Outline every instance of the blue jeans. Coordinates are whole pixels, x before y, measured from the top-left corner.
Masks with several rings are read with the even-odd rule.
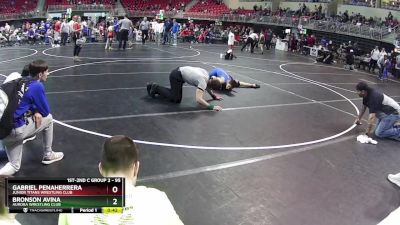
[[[7,157],[5,147],[1,139],[0,142],[0,160],[4,159],[3,158],[7,159]]]
[[[173,33],[173,45],[177,45],[177,33]]]
[[[5,147],[1,139],[0,141],[0,152],[5,151]]]
[[[395,123],[400,120],[400,115],[393,114],[387,115],[383,113],[378,113],[377,115],[378,119],[377,124],[375,131],[375,135],[378,137],[383,138],[390,138],[398,140],[400,140],[400,126],[394,126]]]
[[[165,44],[169,42],[169,32],[164,32],[163,37],[163,44]]]

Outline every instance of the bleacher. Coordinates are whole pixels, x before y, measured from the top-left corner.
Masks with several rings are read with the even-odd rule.
[[[162,9],[168,11],[175,9],[178,10],[182,8],[181,4],[183,3],[185,7],[191,0],[172,0],[170,6],[167,0],[146,0],[142,1],[138,0],[121,0],[122,5],[127,9],[130,11],[136,11],[134,10],[141,11],[161,10]]]
[[[253,14],[257,12],[255,10],[243,9],[236,9],[238,10],[234,10],[233,13],[233,14],[244,15]]]
[[[217,1],[213,0],[201,0],[195,4],[188,12],[191,13],[203,13],[208,14],[211,16],[217,16],[230,12],[230,10],[223,2],[219,4]]]
[[[48,8],[48,6],[66,6],[83,5],[99,5],[110,6],[115,4],[115,0],[95,0],[95,4],[93,0],[46,0],[46,8]]]
[[[15,14],[23,13],[26,12],[35,11],[37,6],[38,1],[36,0],[0,0],[0,14],[4,16]]]

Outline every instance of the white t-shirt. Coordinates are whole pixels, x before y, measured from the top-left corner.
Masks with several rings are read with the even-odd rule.
[[[208,73],[205,69],[197,67],[185,66],[181,67],[178,68],[181,73],[183,81],[204,91],[205,91],[207,87],[207,83],[209,79],[209,77]]]
[[[235,36],[234,35],[232,32],[229,32],[228,37],[228,45],[234,45]]]
[[[398,225],[400,220],[400,207],[398,208],[391,213],[382,221],[377,225]]]
[[[155,32],[158,33],[162,33],[163,31],[164,23],[156,23],[155,26]]]
[[[70,27],[70,31],[74,30],[73,29],[73,27],[74,21],[72,20],[70,21],[68,22],[70,23],[68,23]]]
[[[258,40],[258,35],[256,33],[252,33],[248,36],[251,38],[255,41]]]
[[[373,51],[372,49],[371,55],[371,59],[378,61],[377,60],[379,59],[380,55],[380,51],[376,49],[374,49]]]
[[[8,219],[0,218],[0,225],[22,225],[15,219],[10,219],[10,220]]]
[[[156,189],[139,186],[136,187],[131,185],[126,187],[126,204],[122,214],[60,214],[58,225],[73,225],[77,224],[92,225],[183,225],[183,224],[165,193]]]
[[[384,51],[381,51],[379,55],[380,57],[384,57],[382,56],[386,55],[388,54]]]
[[[152,21],[151,23],[150,21],[151,26],[151,30],[155,31],[156,26],[157,22],[156,21]]]

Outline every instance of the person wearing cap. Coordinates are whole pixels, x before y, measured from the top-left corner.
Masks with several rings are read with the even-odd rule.
[[[232,91],[234,87],[235,88],[256,88],[254,89],[260,88],[260,85],[243,82],[234,79],[234,78],[221,68],[214,68],[209,72],[209,76],[211,80],[219,80],[219,81],[221,85],[213,87],[215,89],[213,90]]]
[[[364,82],[357,83],[356,89],[359,96],[363,98],[363,106],[355,122],[358,125],[362,125],[361,120],[367,108],[369,109],[368,125],[365,134],[371,136],[374,132],[376,137],[383,138],[388,138],[400,141],[400,115],[400,105],[396,101],[384,94],[368,86],[368,84]]]
[[[215,100],[222,100],[222,98],[215,94],[212,90],[220,86],[220,81],[216,79],[210,79],[208,73],[205,69],[197,67],[186,66],[182,66],[175,69],[171,72],[169,76],[170,84],[171,88],[164,87],[154,83],[147,84],[147,92],[150,97],[155,98],[158,96],[162,97],[174,103],[180,103],[182,99],[182,88],[184,83],[188,83],[188,84],[197,88],[195,98],[197,103],[207,109],[217,111],[221,111],[222,107],[211,104],[207,102],[204,98],[204,92],[207,91],[211,96]]]

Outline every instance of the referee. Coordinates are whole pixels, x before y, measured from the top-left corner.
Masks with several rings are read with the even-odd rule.
[[[124,51],[126,48],[126,44],[128,40],[129,30],[132,26],[132,30],[134,28],[131,20],[128,19],[126,15],[125,14],[124,19],[120,20],[118,24],[120,27],[120,34],[119,47],[118,49],[120,50],[122,46]],[[123,42],[123,47],[122,45]]]
[[[211,96],[215,100],[222,100],[222,98],[216,95],[211,89],[215,86],[221,86],[220,81],[216,79],[212,80],[210,79],[207,71],[199,67],[183,66],[175,69],[171,72],[169,76],[170,84],[170,88],[165,87],[152,83],[147,85],[147,89],[148,93],[152,98],[156,98],[156,96],[162,97],[172,102],[176,103],[180,103],[182,99],[182,87],[185,82],[192,86],[196,87],[196,97],[195,95],[196,102],[205,108],[216,111],[221,111],[222,107],[211,104],[204,100],[204,92],[207,91]]]

